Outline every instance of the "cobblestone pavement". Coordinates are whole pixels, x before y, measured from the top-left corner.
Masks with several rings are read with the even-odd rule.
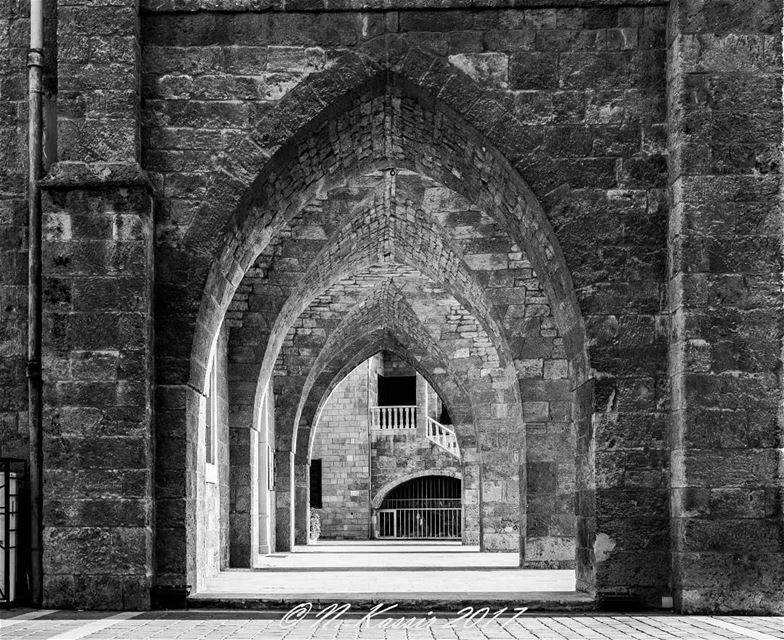
[[[419,615],[413,614],[391,618],[381,615],[363,619],[364,614],[347,615],[330,622],[313,620],[313,615],[300,621],[285,618],[285,612],[227,611],[165,611],[134,613],[11,610],[0,612],[0,638],[79,640],[86,639],[128,639],[185,640],[194,639],[333,640],[352,639],[385,640],[474,640],[515,638],[520,640],[603,639],[634,640],[666,639],[701,640],[752,639],[760,640],[784,639],[784,617],[764,617],[586,614],[552,616],[524,615],[472,623],[454,617]]]

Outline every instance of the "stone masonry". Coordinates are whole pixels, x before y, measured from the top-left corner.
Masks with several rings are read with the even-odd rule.
[[[312,459],[320,459],[322,466],[322,483],[321,536],[326,539],[368,539],[372,537],[371,507],[377,507],[384,494],[397,484],[415,475],[425,474],[440,475],[445,469],[452,475],[460,476],[461,466],[459,461],[426,439],[423,423],[411,432],[392,430],[387,433],[369,426],[369,407],[376,405],[377,387],[376,377],[380,372],[405,375],[414,372],[402,360],[389,356],[384,358],[379,354],[358,366],[336,386],[321,410],[313,444]],[[418,411],[424,412],[424,402],[418,403]],[[420,385],[424,388],[426,384],[420,377]]]
[[[487,0],[329,0],[46,0],[44,49],[43,310],[43,582],[45,607],[147,609],[155,592],[198,587],[220,567],[252,567],[264,545],[290,551],[305,526],[308,469],[321,418],[333,420],[327,399],[351,371],[380,351],[391,352],[420,372],[449,408],[463,454],[464,503],[471,516],[470,540],[486,551],[517,549],[522,567],[575,567],[578,589],[596,600],[659,607],[671,599],[681,613],[784,613],[782,386],[782,6],[772,0]],[[0,12],[0,456],[27,458],[27,134],[26,57],[29,10],[26,0],[11,0]],[[217,484],[206,473],[202,403],[209,355],[217,342],[221,383]]]
[[[353,371],[334,390],[322,410],[318,424],[318,434],[314,443],[313,458],[322,460],[322,484],[321,535],[328,539],[368,539],[370,519],[370,490],[368,422],[368,365],[364,364]]]

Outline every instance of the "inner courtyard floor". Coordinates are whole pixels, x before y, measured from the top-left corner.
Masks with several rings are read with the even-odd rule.
[[[417,629],[384,628],[380,620],[363,620],[362,615],[348,616],[330,624],[314,622],[312,618],[296,622],[284,621],[285,612],[227,611],[159,611],[134,613],[11,610],[0,612],[0,637],[35,640],[130,640],[143,639],[170,640],[178,639],[243,640],[253,639],[274,640],[292,639],[377,640],[473,640],[490,639],[549,640],[616,639],[643,640],[681,638],[688,640],[724,640],[729,639],[784,640],[784,617],[773,617],[577,614],[553,616],[523,615],[515,619],[504,618],[482,624],[465,626],[454,618],[434,617],[429,627]]]
[[[477,546],[464,546],[455,542],[363,541],[321,541],[313,545],[296,547],[294,552],[272,554],[260,557],[257,568],[250,570],[230,569],[210,578],[205,587],[191,597],[194,604],[212,604],[243,600],[266,604],[307,601],[369,603],[387,601],[422,608],[446,603],[523,601],[540,603],[545,601],[577,606],[591,601],[586,596],[575,592],[575,573],[570,570],[521,570],[518,553],[480,553]]]

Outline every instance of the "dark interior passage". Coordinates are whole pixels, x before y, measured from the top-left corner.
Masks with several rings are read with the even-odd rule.
[[[378,377],[378,406],[411,406],[416,404],[416,376],[409,376],[391,377],[380,375]]]

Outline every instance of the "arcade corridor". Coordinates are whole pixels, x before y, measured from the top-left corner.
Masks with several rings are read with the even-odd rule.
[[[151,610],[200,600],[369,597],[417,600],[548,602],[550,606],[625,606],[699,614],[784,614],[784,349],[782,170],[782,3],[724,0],[12,0],[0,20],[0,327],[0,466],[7,486],[4,541],[11,538],[10,480],[15,480],[28,544],[1,577],[5,600],[55,609]]]

